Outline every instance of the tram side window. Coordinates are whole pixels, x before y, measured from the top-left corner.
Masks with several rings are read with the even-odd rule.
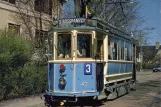
[[[118,40],[118,60],[121,60],[121,42],[122,41]]]
[[[129,42],[125,42],[125,60],[130,61],[132,61],[132,46]]]
[[[92,56],[92,35],[90,34],[81,34],[81,33],[77,35],[77,56],[80,58],[91,58]]]
[[[57,58],[71,58],[71,34],[67,34],[63,33],[65,34],[58,34],[58,38],[57,49]]]
[[[125,51],[124,46],[124,42],[125,41],[121,40],[121,60],[124,60],[124,53]]]
[[[98,55],[100,59],[103,59],[104,55],[103,52],[104,54],[103,45],[103,40],[97,40],[97,57]]]
[[[108,42],[108,59],[111,60],[117,60],[118,58],[119,53],[118,55],[119,52],[118,51],[118,47],[119,41],[115,38],[109,37]]]
[[[129,46],[128,54],[129,52],[129,61],[132,61],[132,56],[133,58],[132,51],[132,44],[130,42],[128,46]]]

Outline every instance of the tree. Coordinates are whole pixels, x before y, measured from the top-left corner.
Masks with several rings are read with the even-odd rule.
[[[133,26],[138,26],[136,22],[138,22],[139,21],[137,17],[138,13],[137,12],[139,8],[139,3],[132,3],[126,0],[128,2],[124,2],[124,0],[93,0],[89,3],[88,4],[90,8],[91,6],[91,9],[97,14],[94,17],[101,20],[106,21],[106,22],[118,27],[122,29],[123,30],[127,31],[131,31],[131,30],[136,28]]]
[[[40,90],[45,89],[47,86],[47,77],[46,66],[41,66],[40,70],[39,68],[38,70],[37,67],[34,63],[34,65],[31,64],[31,57],[32,49],[31,41],[27,40],[21,36],[20,36],[13,32],[11,32],[7,30],[0,30],[0,75],[0,100],[17,97],[23,97],[27,95],[31,95],[36,94],[40,92]]]
[[[34,52],[37,58],[32,58],[38,60],[43,60],[41,59],[45,57],[44,56],[46,51],[45,41],[47,40],[48,34],[48,30],[51,28],[52,24],[52,17],[57,18],[61,17],[60,16],[60,2],[57,0],[17,0],[16,3],[15,8],[16,6],[16,14],[13,14],[14,21],[21,25],[22,27],[22,35],[31,40],[32,41],[35,48],[35,52]],[[54,12],[52,15],[52,11]],[[52,16],[53,15],[55,16]],[[40,57],[37,57],[38,56]]]
[[[14,84],[15,80],[14,80],[17,73],[13,72],[16,71],[16,70],[24,67],[26,62],[28,62],[30,60],[32,47],[30,44],[31,43],[25,40],[25,39],[18,36],[13,33],[9,32],[6,30],[0,30],[0,64],[0,95],[1,95],[0,99],[2,98],[7,99],[7,98],[12,91],[14,87],[15,83]]]

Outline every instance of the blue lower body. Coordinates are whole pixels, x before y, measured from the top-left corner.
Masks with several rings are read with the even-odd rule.
[[[61,64],[57,64],[51,63],[48,64],[48,90],[46,90],[45,95],[46,99],[47,99],[50,101],[59,101],[66,100],[75,102],[80,98],[94,98],[99,96],[100,95],[99,91],[101,92],[104,86],[104,85],[103,81],[100,81],[100,87],[99,84],[99,78],[101,78],[100,80],[103,80],[103,75],[101,76],[100,74],[103,74],[103,65],[102,64],[90,63],[83,63],[79,62],[81,63],[64,63],[65,68],[62,72],[60,69]],[[133,65],[132,63],[108,62],[107,74],[105,75],[112,75],[124,73],[129,73],[133,71]],[[66,82],[66,83],[63,89],[61,88],[60,87],[60,78],[64,78]],[[97,71],[97,75],[96,73]]]
[[[57,64],[49,63],[48,68],[48,89],[45,93],[46,96],[55,97],[53,98],[57,97],[57,99],[59,99],[58,97],[64,98],[65,99],[70,97],[71,99],[75,98],[84,97],[94,97],[99,95],[99,92],[97,91],[96,78],[96,64],[94,63],[64,63],[65,69],[63,70],[60,69],[61,64]],[[60,78],[64,78],[65,82],[65,84],[63,88],[60,87]]]

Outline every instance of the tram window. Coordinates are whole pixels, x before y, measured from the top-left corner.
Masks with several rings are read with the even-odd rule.
[[[103,49],[103,40],[97,40],[97,54],[101,60],[102,58],[103,60],[104,55],[103,52],[104,54]]]
[[[130,43],[126,42],[125,43],[125,60],[130,61],[132,60],[132,45]]]
[[[128,46],[129,46],[129,61],[132,61],[132,56],[133,58],[132,53],[132,44],[130,42]]]
[[[92,35],[90,34],[81,34],[81,33],[77,35],[77,56],[80,58],[88,58],[92,57],[92,47],[91,49],[92,45]]]
[[[121,40],[121,60],[124,60],[124,42],[125,41]]]
[[[118,40],[118,60],[121,60],[121,42],[122,41]]]
[[[57,49],[57,57],[60,58],[71,58],[71,34],[67,34],[63,33],[65,34],[58,34],[58,38]]]
[[[118,51],[118,47],[119,41],[115,38],[109,37],[108,42],[108,59],[111,60],[117,60],[118,58],[119,53],[118,55],[119,52]]]
[[[112,41],[108,41],[108,58],[110,61],[113,57],[112,50],[112,45],[110,45],[114,43]]]

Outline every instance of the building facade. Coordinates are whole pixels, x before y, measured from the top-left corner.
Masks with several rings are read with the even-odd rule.
[[[52,24],[52,19],[60,17],[61,5],[59,2],[59,0],[0,0],[0,15],[1,13],[0,22],[0,29],[7,29],[13,31],[19,35],[21,35],[32,40],[36,40],[39,43],[40,39],[40,38],[44,38],[44,37],[47,33],[47,31],[51,28]],[[40,44],[39,44],[37,46],[38,48]]]

